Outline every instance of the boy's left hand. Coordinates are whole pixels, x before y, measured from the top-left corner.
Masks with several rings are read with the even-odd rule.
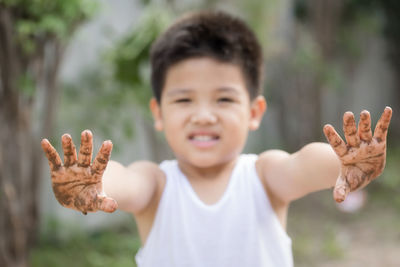
[[[343,127],[347,144],[342,139],[331,125],[328,124],[324,126],[324,133],[331,146],[341,161],[341,170],[335,186],[333,194],[334,198],[337,202],[342,202],[346,197],[349,192],[365,186],[381,174],[384,168],[386,159],[386,142],[387,130],[391,119],[392,111],[391,107],[386,107],[381,117],[376,126],[373,137],[371,130],[371,121],[369,112],[365,110],[360,113],[360,121],[357,129],[353,113],[351,112],[346,112],[343,117]]]

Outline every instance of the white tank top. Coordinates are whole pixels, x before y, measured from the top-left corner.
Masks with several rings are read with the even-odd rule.
[[[270,203],[257,174],[255,166],[258,155],[241,155],[234,168],[227,188],[220,200],[216,204],[208,205],[199,199],[186,177],[180,170],[176,160],[162,162],[160,168],[166,173],[166,183],[152,228],[146,242],[136,255],[136,260],[138,267],[261,267],[280,267],[293,266],[293,261],[291,247],[291,240],[282,227]]]

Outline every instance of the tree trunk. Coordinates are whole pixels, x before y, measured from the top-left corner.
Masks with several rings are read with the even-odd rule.
[[[279,116],[278,123],[285,148],[291,152],[299,149],[307,143],[319,140],[323,140],[322,123],[321,115],[322,113],[322,108],[321,104],[323,91],[325,86],[322,77],[324,73],[324,69],[317,69],[315,65],[319,63],[323,66],[329,64],[334,56],[337,45],[336,41],[338,28],[340,24],[343,4],[343,0],[309,0],[307,6],[308,19],[305,26],[301,24],[292,26],[294,29],[289,46],[288,52],[285,56],[283,65],[277,70],[273,70],[273,75],[270,75],[273,85],[271,86],[273,90],[272,96],[278,104],[277,106]],[[294,60],[300,53],[307,58],[299,63]],[[312,36],[311,41],[306,38],[308,32]],[[321,59],[322,62],[313,62],[315,58]],[[309,49],[308,46],[315,45],[315,48]]]
[[[54,112],[58,95],[57,76],[63,50],[59,42],[54,38],[49,36],[46,40],[37,43],[37,52],[27,55],[23,54],[16,41],[12,11],[0,5],[0,142],[0,266],[15,267],[29,266],[29,251],[35,242],[39,223],[38,210],[38,186],[41,172],[40,168],[42,157],[40,146],[40,137],[49,136],[54,118]],[[32,95],[28,95],[21,90],[19,81],[28,74],[32,77],[36,92]],[[37,106],[39,106],[40,122],[34,122],[34,116]],[[41,105],[34,105],[38,94],[42,95],[44,100]]]
[[[340,26],[343,9],[343,0],[312,0],[310,6],[310,15],[314,38],[318,45],[320,56],[323,61],[323,65],[331,64],[337,50],[338,45],[337,41],[338,35],[338,31]],[[311,85],[310,91],[311,99],[310,103],[314,108],[307,110],[312,119],[312,124],[310,125],[311,133],[310,133],[313,140],[321,140],[323,135],[322,132],[322,121],[321,116],[322,112],[321,105],[323,91],[325,87],[321,78],[321,73],[318,73],[315,77]]]
[[[398,112],[400,109],[400,49],[399,51],[400,43],[400,2],[395,0],[378,1],[378,3],[382,6],[386,19],[384,32],[388,46],[388,57],[392,64],[396,87],[393,96],[393,106],[394,112]],[[392,136],[393,142],[400,145],[400,141],[398,137],[400,134],[400,116],[397,115],[392,117],[389,136]]]
[[[0,175],[1,187],[1,203],[0,207],[2,216],[1,219],[1,249],[0,266],[27,266],[27,259],[29,248],[34,239],[35,228],[37,224],[37,203],[36,203],[38,176],[38,169],[33,167],[37,157],[34,153],[30,129],[30,122],[27,116],[31,108],[18,107],[17,103],[2,98],[1,105],[1,115],[0,121],[2,126],[1,135]],[[19,110],[14,110],[16,105]]]

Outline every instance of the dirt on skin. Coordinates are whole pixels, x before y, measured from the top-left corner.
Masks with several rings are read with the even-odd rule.
[[[62,136],[62,143],[64,158],[64,164],[61,160],[61,157],[47,139],[43,139],[41,143],[44,152],[48,160],[50,168],[53,191],[56,198],[62,206],[72,209],[80,211],[85,215],[89,212],[94,212],[98,210],[102,210],[108,212],[114,212],[117,208],[116,200],[106,197],[102,189],[102,176],[105,169],[110,158],[112,147],[111,141],[104,141],[98,153],[92,163],[93,145],[93,134],[88,130],[84,130],[81,135],[81,143],[78,157],[77,155],[76,148],[69,133]]]

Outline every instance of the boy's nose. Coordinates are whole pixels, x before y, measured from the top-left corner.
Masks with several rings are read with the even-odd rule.
[[[199,125],[209,124],[213,124],[217,122],[217,117],[211,111],[206,109],[202,109],[195,113],[191,116],[191,122],[195,124],[201,124]]]

